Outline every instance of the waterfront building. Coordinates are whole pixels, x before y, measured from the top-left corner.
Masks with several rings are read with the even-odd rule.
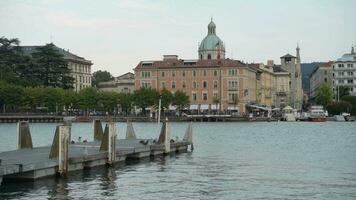
[[[79,91],[82,89],[86,88],[91,87],[92,76],[91,75],[91,67],[93,63],[91,61],[79,56],[72,53],[67,50],[58,47],[54,45],[53,46],[59,53],[63,55],[64,59],[67,61],[69,69],[71,70],[71,75],[74,79],[73,87],[74,91]],[[26,54],[30,54],[34,52],[37,48],[42,46],[21,46],[22,51]]]
[[[258,84],[260,87],[258,91],[259,91],[259,96],[258,94],[259,99],[258,103],[263,105],[270,106],[268,107],[274,106],[275,98],[275,75],[273,69],[273,67],[268,65],[260,64],[259,67],[262,71],[260,77],[260,83]]]
[[[333,90],[336,97],[337,95],[337,87],[340,86],[345,86],[350,88],[350,95],[356,95],[356,58],[355,47],[352,47],[351,52],[349,53],[344,54],[343,56],[333,63],[332,67],[333,85]]]
[[[329,62],[325,63],[321,63],[315,66],[309,78],[310,82],[310,98],[311,100],[315,98],[318,89],[322,83],[326,83],[327,84],[332,88],[332,62]]]
[[[281,67],[285,70],[289,72],[290,76],[290,103],[292,107],[298,110],[302,109],[303,99],[302,79],[301,72],[301,68],[300,49],[298,45],[297,44],[296,53],[296,57],[292,55],[288,54],[285,55],[281,57]]]
[[[179,59],[177,55],[164,55],[163,60],[147,61],[143,61],[139,62],[135,69],[135,90],[144,87],[150,87],[158,90],[167,89],[173,93],[179,90],[184,91],[190,98],[190,110],[196,110],[200,111],[211,110],[237,110],[241,112],[245,112],[245,105],[257,102],[257,86],[262,70],[252,64],[250,65],[237,60],[225,58],[225,46],[221,39],[217,36],[215,23],[211,21],[208,26],[208,34],[200,43],[198,51],[199,59]]]
[[[98,89],[102,91],[114,92],[121,93],[133,93],[135,89],[135,85],[134,83],[135,81],[134,74],[130,72],[129,72],[117,77],[112,78],[114,79],[112,80],[98,83]]]

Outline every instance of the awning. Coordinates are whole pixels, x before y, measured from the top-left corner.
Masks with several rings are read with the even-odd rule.
[[[217,104],[212,104],[211,106],[211,110],[219,110],[220,108],[220,104],[215,105]]]
[[[192,104],[194,105],[190,105],[189,109],[192,110],[198,110],[198,105]]]
[[[229,106],[228,105],[227,110],[238,110],[238,107],[236,106]]]
[[[200,110],[208,110],[209,109],[209,105],[207,104],[201,104],[200,106]]]
[[[177,107],[172,105],[169,105],[169,110],[176,110]]]

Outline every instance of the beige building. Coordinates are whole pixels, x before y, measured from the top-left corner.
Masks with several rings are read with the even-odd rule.
[[[54,45],[54,47],[57,51],[63,55],[64,59],[68,62],[68,66],[71,71],[71,75],[74,79],[73,87],[74,91],[78,91],[84,88],[86,88],[91,87],[91,83],[92,79],[91,74],[91,67],[93,63],[89,60],[87,60],[84,58],[76,55],[72,53],[67,50],[60,48]],[[22,46],[21,48],[25,54],[30,54],[35,51],[37,50],[35,49],[41,46]]]
[[[273,66],[274,78],[274,102],[274,106],[278,108],[282,108],[288,105],[290,105],[290,74],[279,65],[275,65]]]
[[[316,96],[317,91],[320,86],[323,83],[327,83],[332,89],[332,62],[327,62],[329,63],[322,63],[316,66],[315,67],[309,78],[310,80],[310,99],[314,99]]]
[[[260,84],[260,100],[261,98],[260,104],[265,105],[270,107],[270,106],[274,105],[275,93],[275,75],[273,69],[273,67],[271,66],[261,64],[259,67],[262,70]]]
[[[98,85],[99,90],[104,91],[122,93],[133,93],[135,89],[135,76],[133,73],[129,72],[127,73],[122,75],[118,77],[115,77],[113,80],[104,82],[100,82]]]

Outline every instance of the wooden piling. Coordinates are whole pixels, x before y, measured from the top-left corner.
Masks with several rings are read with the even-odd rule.
[[[194,149],[193,144],[193,134],[192,123],[189,123],[189,124],[185,133],[183,140],[184,141],[188,142],[191,148],[191,152]]]

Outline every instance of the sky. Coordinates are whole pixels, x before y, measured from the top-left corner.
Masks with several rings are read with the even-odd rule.
[[[0,37],[17,38],[21,41],[21,45],[42,45],[52,42],[56,45],[93,62],[92,72],[99,70],[106,70],[117,76],[133,70],[138,63],[143,60],[160,60],[164,54],[176,54],[182,59],[198,59],[198,44],[207,34],[207,26],[212,17],[217,27],[216,32],[225,44],[227,57],[248,62],[265,62],[269,59],[273,59],[276,64],[280,63],[280,57],[287,53],[294,54],[298,42],[301,49],[301,62],[324,61],[335,60],[351,50],[351,46],[356,44],[356,0],[300,0],[296,1],[278,0],[252,0],[248,1],[232,0],[137,0],[92,0],[0,0]]]

